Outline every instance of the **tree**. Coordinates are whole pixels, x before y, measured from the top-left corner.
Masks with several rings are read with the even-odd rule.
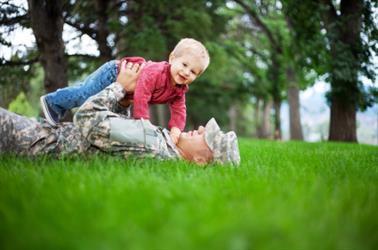
[[[40,55],[39,59],[43,68],[45,73],[44,84],[46,91],[51,92],[59,88],[67,86],[68,77],[67,76],[67,62],[64,55],[65,47],[62,37],[63,29],[63,1],[32,0],[28,0],[29,12],[32,28]]]
[[[13,4],[14,3],[8,1],[0,3],[0,42],[1,50],[7,51],[11,50],[13,52],[10,56],[5,53],[0,53],[0,107],[8,107],[12,100],[16,98],[22,90],[26,94],[29,89],[29,82],[35,70],[30,66],[39,61],[35,52],[31,49],[20,46],[12,46],[12,42],[9,38],[9,34],[18,27],[25,28],[30,27],[30,23],[27,9],[22,6]]]
[[[378,54],[378,31],[373,19],[373,11],[377,6],[376,2],[360,0],[342,0],[337,3],[330,0],[323,0],[318,3],[308,1],[284,0],[288,14],[293,22],[293,27],[296,32],[296,37],[301,44],[301,49],[307,52],[308,62],[321,73],[326,72],[331,85],[331,89],[327,96],[331,107],[331,112],[329,134],[329,140],[336,141],[345,141],[356,142],[356,111],[359,109],[363,110],[370,106],[376,101],[372,95],[377,89],[365,90],[360,78],[364,76],[375,81],[374,64],[371,59],[373,53]]]
[[[249,4],[242,0],[235,0],[244,10],[251,20],[265,35],[270,45],[270,68],[269,66],[270,75],[269,73],[271,84],[271,93],[273,100],[273,104],[275,112],[274,119],[274,125],[275,129],[274,136],[276,139],[280,139],[282,135],[281,134],[280,110],[282,101],[280,84],[281,82],[279,77],[281,72],[281,58],[283,51],[280,42],[281,41],[279,32],[273,32],[271,29],[263,20],[259,15],[256,6]]]
[[[241,0],[234,0],[238,5],[242,7],[243,13],[249,17],[252,23],[248,25],[251,33],[250,41],[252,49],[249,48],[251,54],[257,55],[268,66],[267,73],[270,88],[267,90],[273,101],[274,113],[274,138],[281,139],[280,109],[282,101],[287,95],[289,105],[290,135],[290,139],[302,140],[303,136],[300,119],[299,104],[299,88],[309,84],[297,75],[304,75],[304,68],[296,66],[298,56],[298,52],[295,48],[293,39],[288,22],[283,14],[279,1],[272,1],[256,2]],[[266,114],[270,105],[270,101],[265,98],[263,108],[263,124],[267,124],[268,120]],[[262,127],[260,134],[267,135],[267,130]]]
[[[121,1],[109,0],[96,0],[94,1],[74,1],[66,2],[64,8],[64,22],[74,28],[79,32],[79,36],[87,35],[94,40],[98,44],[99,58],[89,58],[92,60],[98,61],[100,64],[113,59],[116,50],[109,44],[108,40],[112,40],[110,36],[113,36],[121,29],[118,24],[119,12]]]
[[[300,86],[300,79],[299,75],[302,75],[306,70],[301,64],[301,56],[302,56],[294,38],[293,29],[289,18],[285,15],[286,23],[288,28],[289,34],[288,44],[286,46],[286,56],[288,57],[286,68],[287,92],[287,97],[289,105],[289,122],[290,140],[303,140],[303,135],[301,122],[300,107],[300,100],[299,96]],[[306,86],[311,84],[302,79],[301,83]]]
[[[287,91],[289,107],[289,121],[290,139],[293,140],[303,140],[303,135],[300,116],[299,90],[298,81],[295,70],[291,67],[288,67],[286,71],[287,83],[288,88]]]

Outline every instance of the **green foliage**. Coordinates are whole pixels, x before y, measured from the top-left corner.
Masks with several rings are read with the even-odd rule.
[[[352,13],[346,12],[352,2],[343,1],[339,2],[334,2],[328,5],[321,3],[308,1],[284,0],[285,12],[291,21],[294,31],[297,47],[306,54],[305,62],[320,74],[327,73],[327,79],[332,85],[331,91],[328,95],[329,98],[335,97],[346,101],[355,105],[357,109],[365,110],[368,107],[374,104],[374,99],[369,98],[370,94],[366,92],[361,81],[362,77],[366,77],[374,82],[377,68],[373,60],[373,55],[376,55],[378,50],[378,30],[374,20],[374,10],[378,6],[376,2],[370,1],[357,1],[363,6],[361,11],[356,10]],[[332,7],[335,8],[335,14],[329,14],[333,11]],[[341,9],[340,5],[345,5],[344,9]],[[359,32],[354,36],[354,31]]]
[[[150,1],[141,3],[137,2],[131,3],[129,7],[132,14],[130,14],[120,37],[125,45],[119,54],[133,55],[137,55],[145,57],[152,60],[166,60],[170,52],[178,41],[182,38],[187,37],[192,37],[204,42],[211,37],[217,37],[212,33],[214,29],[220,29],[223,24],[216,18],[218,14],[207,12],[206,1],[171,1],[163,0],[161,1]],[[216,23],[218,27],[214,27],[213,18],[216,19]]]
[[[249,94],[244,87],[240,62],[234,57],[230,57],[225,48],[218,43],[208,42],[210,43],[206,43],[211,58],[209,67],[191,86],[186,98],[187,104],[187,111],[189,115],[189,127],[193,125],[204,124],[208,121],[209,117],[215,117],[220,124],[227,125],[229,120],[226,114],[227,114],[228,109],[232,104],[245,101]]]
[[[8,109],[9,111],[17,113],[21,115],[32,117],[37,115],[38,114],[31,106],[31,105],[27,99],[23,91],[16,97],[16,99],[10,103]]]
[[[150,60],[160,61],[168,59],[169,52],[167,48],[166,39],[161,33],[154,20],[151,17],[147,16],[143,18],[143,24],[144,28],[138,31],[130,28],[130,32],[127,33],[134,34],[127,39],[129,40],[127,49],[126,54],[132,56],[141,56],[149,59]]]
[[[180,23],[176,20],[172,19],[167,21],[167,29],[171,32],[173,37],[178,40],[184,37],[191,37],[203,40],[207,38],[211,32],[211,28],[213,27],[211,17],[209,14],[203,11],[199,11],[198,9],[191,9],[184,8],[180,9],[174,15],[180,16]]]
[[[80,57],[69,57],[68,60],[68,66],[69,84],[71,84],[79,80],[83,80],[90,74],[96,70],[97,68],[101,66],[101,63],[95,60],[90,60]]]
[[[25,94],[30,90],[29,81],[33,74],[31,67],[27,66],[20,66],[16,67],[2,66],[0,69],[0,107],[7,107],[12,100],[18,96],[22,90]]]
[[[4,67],[0,68],[0,72],[4,72],[4,75],[0,76],[0,79],[4,79],[3,80],[4,85],[0,85],[0,106],[5,108],[9,107],[10,110],[24,115],[31,116],[36,116],[39,112],[39,98],[43,93],[43,72],[42,67],[38,64],[37,64],[30,67],[29,66],[17,67]]]
[[[57,159],[41,157],[31,159],[9,156],[0,156],[0,232],[0,249],[91,249],[95,248],[112,249],[325,249],[375,249],[378,243],[376,235],[378,196],[378,160],[377,147],[353,144],[309,143],[289,143],[245,140],[240,139],[242,161],[240,168],[214,166],[203,168],[182,162],[131,159],[125,160],[109,156],[92,156]]]
[[[311,1],[307,1],[304,3],[294,0],[286,0],[282,1],[285,14],[289,20],[292,29],[293,41],[298,53],[300,54],[299,61],[303,66],[308,66],[323,75],[326,71],[323,65],[327,65],[330,60],[329,55],[323,50],[326,46],[326,40],[324,36],[324,30],[320,23],[321,18],[319,10],[321,5],[317,2]]]

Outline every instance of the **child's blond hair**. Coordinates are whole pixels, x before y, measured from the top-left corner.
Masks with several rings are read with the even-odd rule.
[[[200,42],[192,38],[182,38],[177,44],[173,50],[172,53],[174,56],[179,57],[183,54],[188,52],[189,51],[187,50],[192,51],[194,50],[196,55],[197,55],[202,59],[204,60],[204,68],[202,72],[207,68],[210,62],[210,57],[208,51],[204,45]]]

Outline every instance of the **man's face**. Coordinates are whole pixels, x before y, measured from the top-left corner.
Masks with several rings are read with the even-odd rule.
[[[186,160],[200,164],[206,164],[212,160],[212,153],[205,140],[205,129],[203,126],[199,126],[197,130],[190,131],[181,133],[179,139],[177,146],[181,154]]]
[[[171,65],[170,74],[171,72],[171,78],[174,83],[180,85],[185,84],[189,85],[202,73],[204,66],[203,60],[194,54],[188,52],[178,56],[171,55],[169,61]]]

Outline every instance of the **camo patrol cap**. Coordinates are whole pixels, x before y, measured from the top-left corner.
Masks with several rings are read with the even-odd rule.
[[[205,127],[205,140],[207,144],[213,153],[213,162],[224,164],[225,163],[230,163],[237,167],[240,163],[240,153],[239,151],[237,137],[234,131],[232,131],[225,133],[221,131],[215,119],[211,118],[208,122]]]

